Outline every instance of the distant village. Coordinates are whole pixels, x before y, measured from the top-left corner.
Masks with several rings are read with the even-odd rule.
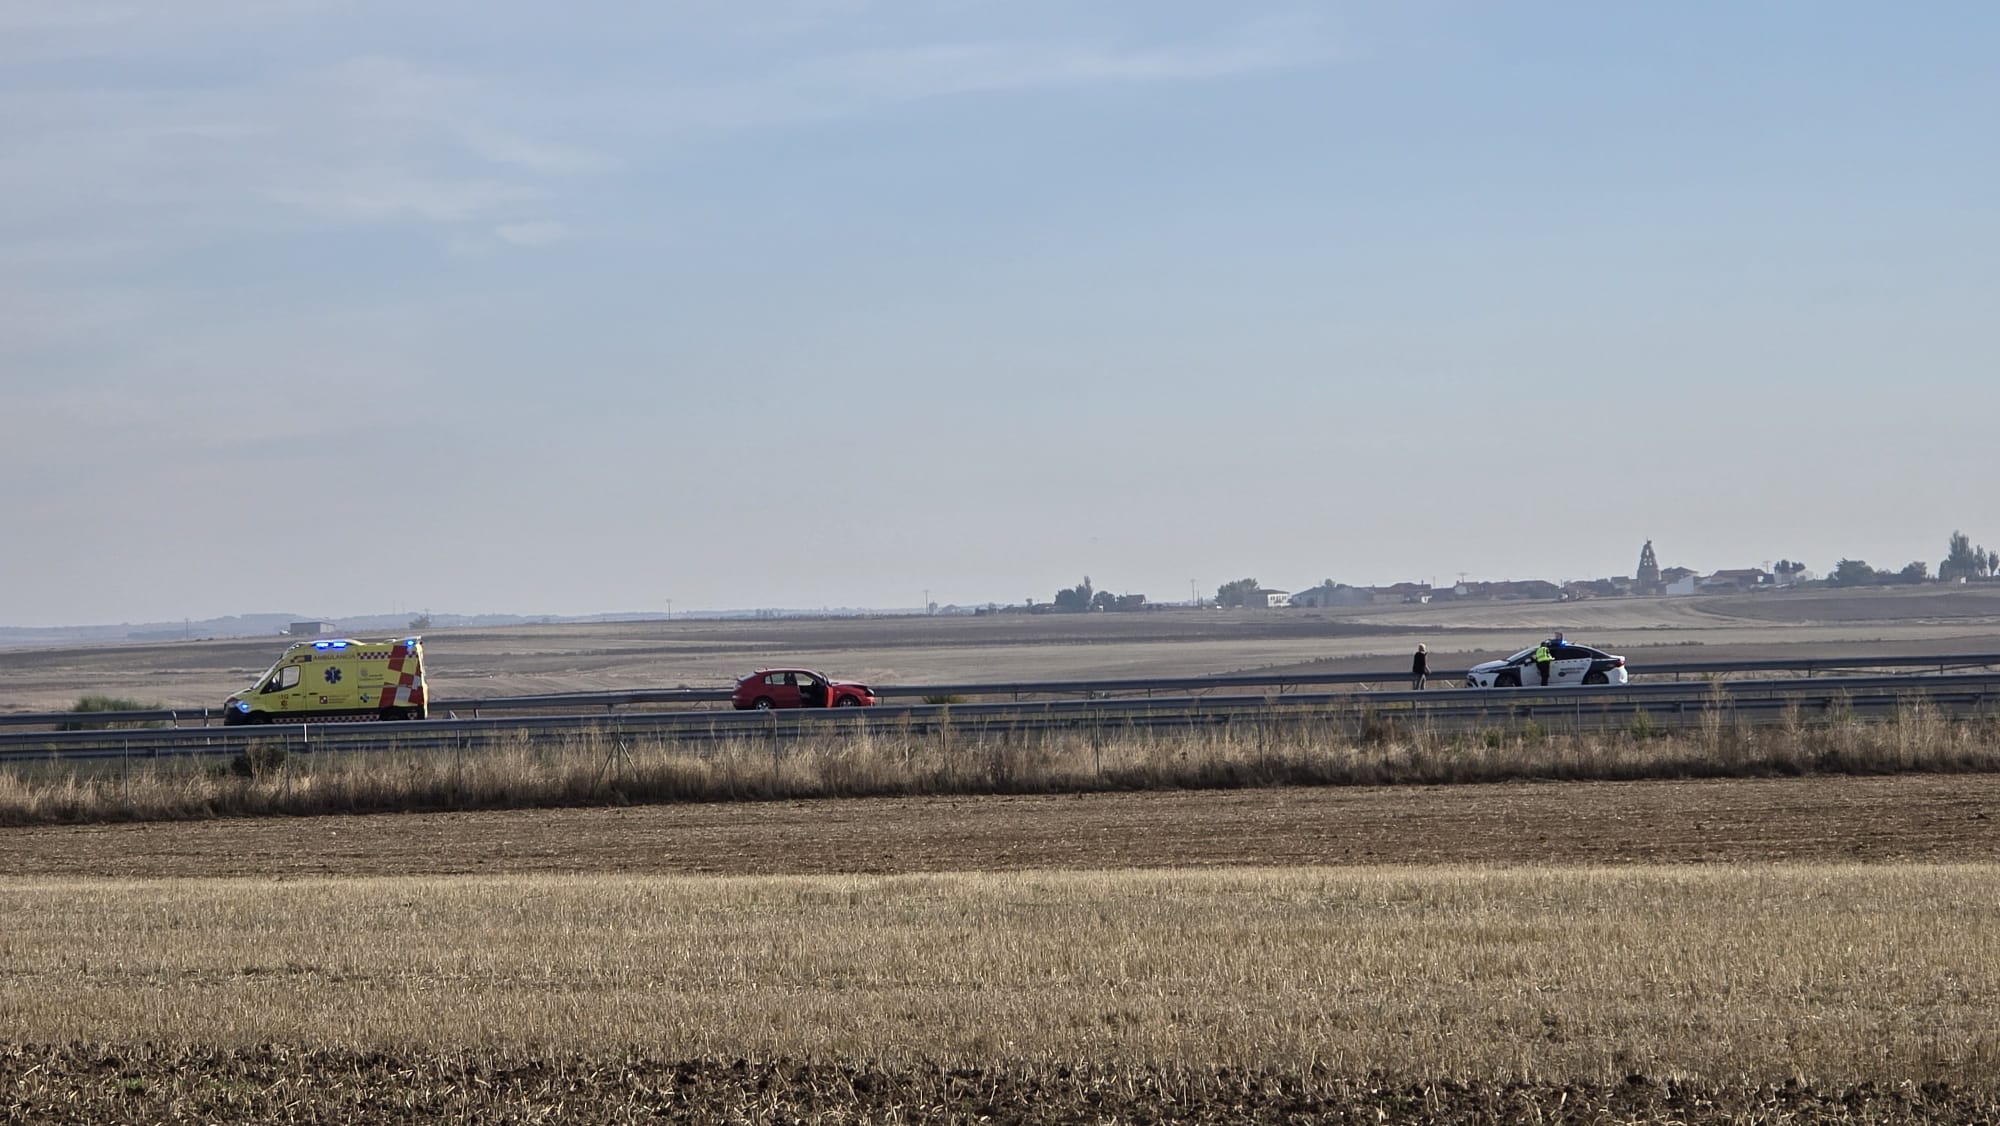
[[[1571,601],[1625,597],[1732,594],[1814,585],[1845,587],[1950,582],[1962,583],[2000,580],[2000,553],[1971,545],[1962,533],[1952,534],[1949,553],[1934,575],[1927,563],[1913,562],[1897,570],[1878,570],[1861,561],[1844,559],[1824,578],[1789,558],[1757,567],[1724,569],[1705,574],[1684,566],[1661,567],[1651,540],[1644,543],[1633,575],[1558,583],[1546,580],[1462,581],[1447,587],[1424,582],[1401,582],[1384,586],[1354,586],[1329,580],[1297,592],[1270,588],[1248,578],[1221,585],[1212,600],[1198,594],[1188,602],[1153,603],[1143,594],[1120,594],[1094,589],[1088,576],[1079,586],[1058,591],[1052,602],[978,608],[976,613],[1121,612],[1159,608],[1164,606],[1269,609],[1297,607],[1317,609],[1459,601]],[[965,612],[964,608],[948,607],[943,612]]]
[[[1430,583],[1404,582],[1381,587],[1355,587],[1329,581],[1302,591],[1257,590],[1245,598],[1244,605],[1268,607],[1295,606],[1311,608],[1446,601],[1507,600],[1569,601],[1602,598],[1738,593],[1817,581],[1817,577],[1802,564],[1783,559],[1766,569],[1759,567],[1718,570],[1706,575],[1688,567],[1659,567],[1651,540],[1644,543],[1634,575],[1557,583],[1545,580],[1461,581],[1449,587],[1433,587]]]

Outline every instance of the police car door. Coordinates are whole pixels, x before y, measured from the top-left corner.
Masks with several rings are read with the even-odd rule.
[[[1554,646],[1551,650],[1556,659],[1551,667],[1550,686],[1572,686],[1581,684],[1593,661],[1586,651],[1567,646]]]

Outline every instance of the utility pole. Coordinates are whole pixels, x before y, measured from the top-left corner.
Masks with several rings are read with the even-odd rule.
[[[670,597],[666,599],[667,613],[667,620],[672,621],[672,613],[673,601]]]

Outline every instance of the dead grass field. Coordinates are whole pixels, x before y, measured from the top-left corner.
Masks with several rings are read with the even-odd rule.
[[[352,1051],[655,1051],[671,1058],[804,1057],[990,1065],[1021,1054],[1076,1062],[1287,1067],[1358,1074],[1406,1060],[1422,1075],[1469,1081],[1613,1081],[1631,1073],[1736,1081],[1892,1082],[1907,1075],[1978,1084],[2000,1066],[2000,961],[1986,955],[2000,915],[2000,868],[1951,866],[1322,871],[1291,869],[745,878],[595,877],[137,882],[11,880],[0,892],[10,971],[0,1002],[18,1036],[42,1042],[121,1039],[245,1048],[269,1039]]]
[[[1270,869],[723,878],[592,876],[135,881],[13,878],[0,885],[0,944],[8,953],[0,1004],[13,1036],[31,1043],[117,1043],[244,1051],[269,1043],[405,1057],[869,1060],[894,1069],[1006,1070],[1024,1059],[1043,1069],[1242,1069],[1280,1075],[1385,1076],[1395,1083],[1614,1087],[1634,1075],[1713,1088],[1886,1086],[1911,1078],[1989,1092],[2000,1061],[2000,963],[1989,952],[2000,914],[2000,867],[1979,865]]]
[[[1603,731],[1551,729],[1538,720],[1499,721],[1479,730],[1441,730],[1351,701],[1286,715],[1282,721],[1184,730],[1107,728],[1018,733],[1010,725],[878,730],[832,725],[809,737],[776,743],[751,735],[708,746],[574,731],[555,743],[521,738],[474,750],[299,751],[267,738],[228,758],[136,758],[85,763],[16,761],[0,768],[0,826],[398,812],[866,797],[969,796],[1147,790],[1498,783],[1530,779],[1580,781],[1905,773],[2000,774],[2000,714],[1949,716],[1915,698],[1886,720],[1863,721],[1844,709],[1792,709],[1773,724],[1739,724],[1713,708],[1689,729],[1660,730],[1643,714]]]
[[[750,803],[0,829],[0,1017],[11,1031],[0,1061],[14,1118],[72,1122],[261,1120],[700,1121],[1982,1121],[1995,1114],[1996,962],[1988,952],[2000,901],[2000,775],[1337,788]]]

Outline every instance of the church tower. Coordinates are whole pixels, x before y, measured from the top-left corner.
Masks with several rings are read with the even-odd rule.
[[[1651,590],[1659,587],[1661,580],[1660,571],[1651,541],[1647,540],[1644,544],[1635,575],[1635,585],[1642,590]]]

